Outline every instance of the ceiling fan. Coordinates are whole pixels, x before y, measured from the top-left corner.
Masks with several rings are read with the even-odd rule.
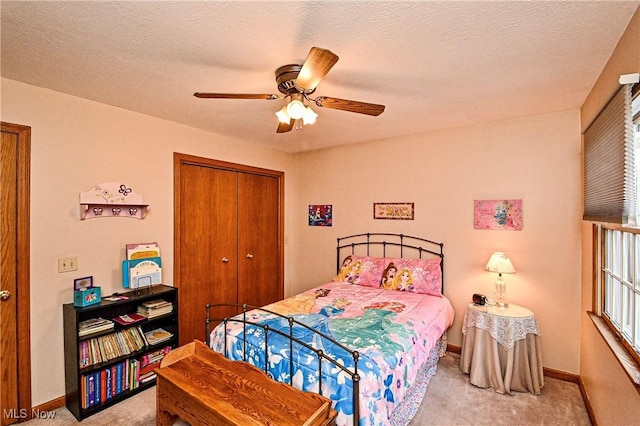
[[[275,72],[277,85],[280,95],[271,94],[215,93],[195,92],[194,96],[200,98],[225,99],[259,99],[270,100],[290,98],[289,103],[276,113],[280,122],[276,133],[284,133],[292,130],[296,121],[302,120],[303,125],[313,123],[317,115],[310,107],[304,105],[304,101],[312,102],[317,106],[375,116],[379,115],[386,109],[384,105],[374,104],[325,96],[311,97],[317,86],[339,59],[337,55],[326,49],[312,47],[309,52],[303,64],[290,64],[279,67]]]

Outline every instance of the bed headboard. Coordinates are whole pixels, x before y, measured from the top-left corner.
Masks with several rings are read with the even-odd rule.
[[[442,286],[444,291],[444,262],[443,243],[408,235],[392,233],[364,233],[337,238],[337,246],[336,271],[339,272],[344,258],[351,254],[365,256],[391,257],[412,258],[421,258],[439,257],[441,260],[440,266],[442,274]]]

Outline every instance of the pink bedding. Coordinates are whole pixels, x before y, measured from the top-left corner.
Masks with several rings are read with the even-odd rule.
[[[344,282],[331,282],[265,307],[267,309],[293,318],[327,334],[350,349],[359,351],[358,371],[360,375],[360,410],[358,424],[363,425],[388,424],[394,410],[403,400],[438,341],[453,321],[454,311],[447,297],[355,285]],[[269,336],[268,343],[269,353],[277,355],[269,360],[269,374],[277,380],[286,381],[289,375],[289,358],[295,362],[293,385],[304,390],[318,392],[318,380],[314,376],[318,361],[301,350],[289,353],[288,346]],[[265,344],[264,335],[259,328],[247,328],[245,334],[242,324],[230,322],[226,325],[227,343],[226,352],[224,346],[224,327],[220,324],[211,334],[211,348],[225,353],[233,359],[242,359],[244,350],[241,341],[245,337],[249,346],[249,361],[260,368],[264,367],[265,361],[259,350]],[[323,377],[322,394],[331,398],[339,413],[337,425],[353,424],[353,411],[347,401],[352,384],[349,378],[342,375]],[[252,321],[267,324],[272,328],[288,328],[281,318],[263,311],[250,311],[247,315]],[[307,338],[315,345],[325,345],[324,350],[342,361],[347,368],[353,368],[353,360],[341,354],[337,347],[317,341],[315,337],[305,335],[308,331],[301,330],[298,337]]]

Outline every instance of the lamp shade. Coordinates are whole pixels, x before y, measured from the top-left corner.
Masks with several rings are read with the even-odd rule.
[[[296,120],[302,118],[305,112],[305,106],[303,102],[303,95],[299,93],[294,93],[290,95],[291,101],[287,104],[286,109],[287,114],[293,119]]]
[[[311,108],[307,106],[304,113],[303,117],[302,117],[304,125],[311,124],[315,123],[318,114],[314,112]]]
[[[498,273],[516,273],[515,269],[507,254],[503,252],[494,252],[491,256],[486,265],[485,268],[486,271]]]
[[[291,119],[287,113],[287,108],[285,105],[282,109],[275,113],[278,118],[279,122],[286,124],[290,124]]]

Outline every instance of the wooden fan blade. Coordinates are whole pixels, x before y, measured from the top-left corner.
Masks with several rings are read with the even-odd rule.
[[[350,100],[328,97],[319,97],[314,100],[317,106],[358,113],[376,116],[380,115],[385,109],[384,105],[373,104]]]
[[[294,126],[295,120],[291,119],[289,123],[288,124],[286,123],[279,122],[278,128],[277,129],[277,133],[283,133],[288,132],[292,130]]]
[[[262,99],[269,100],[278,99],[278,96],[271,94],[241,94],[219,93],[210,93],[196,92],[193,96],[200,98],[226,99]]]
[[[328,50],[315,47],[312,47],[296,79],[295,85],[309,92],[313,91],[316,87],[338,60],[338,56]]]

